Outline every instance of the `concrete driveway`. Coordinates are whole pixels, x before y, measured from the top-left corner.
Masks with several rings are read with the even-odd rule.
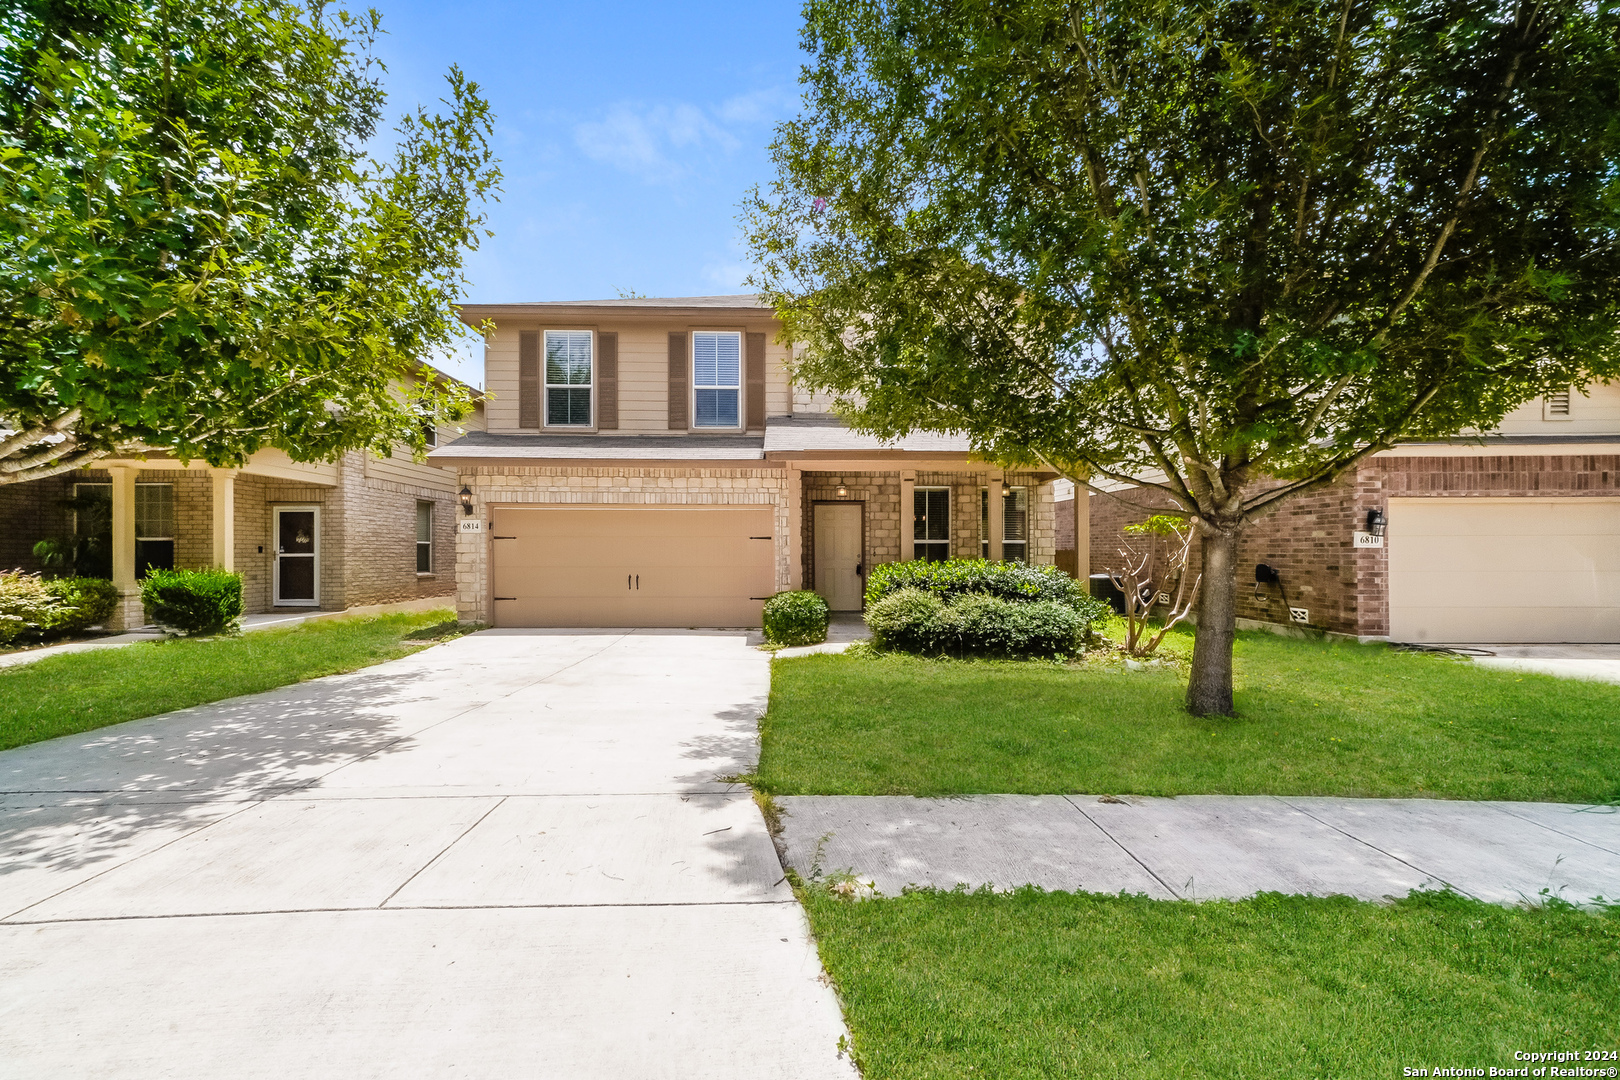
[[[487,631],[376,668],[0,753],[0,1077],[853,1077],[837,1046],[845,1028],[761,819],[746,790],[716,780],[753,767],[756,720],[768,694],[768,661],[740,633]]]

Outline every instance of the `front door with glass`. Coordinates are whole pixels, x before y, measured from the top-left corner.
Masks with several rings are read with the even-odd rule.
[[[276,543],[275,578],[275,605],[280,606],[318,606],[318,510],[314,508],[276,508],[274,527]]]

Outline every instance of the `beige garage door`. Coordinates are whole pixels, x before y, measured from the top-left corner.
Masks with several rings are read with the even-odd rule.
[[[742,627],[759,625],[762,602],[774,589],[773,509],[769,507],[637,508],[614,507],[493,509],[491,527],[493,612],[496,626]]]
[[[1620,642],[1620,500],[1575,498],[1459,499],[1390,499],[1387,533],[1391,637],[1397,641],[1463,643]]]

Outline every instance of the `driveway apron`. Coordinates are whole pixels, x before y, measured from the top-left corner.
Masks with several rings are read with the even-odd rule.
[[[757,809],[746,789],[719,779],[753,768],[770,667],[739,631],[485,631],[383,666],[0,753],[0,1077],[854,1077],[839,1048],[846,1029]]]

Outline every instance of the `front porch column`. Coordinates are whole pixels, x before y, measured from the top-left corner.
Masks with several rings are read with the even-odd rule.
[[[1083,583],[1088,583],[1090,574],[1090,492],[1076,483],[1074,489],[1073,507],[1075,538],[1076,578]]]
[[[214,567],[234,572],[235,533],[234,479],[238,470],[228,469],[212,469],[211,473],[212,487],[212,559]]]
[[[803,511],[803,487],[802,472],[797,466],[789,465],[786,470],[788,530],[788,560],[789,590],[799,590],[803,588],[803,532],[805,527]]]
[[[899,558],[901,562],[909,562],[915,559],[915,499],[916,471],[905,470],[900,473],[899,544]]]
[[[137,470],[126,466],[110,466],[107,470],[111,479],[111,505],[112,579],[120,594],[119,602],[107,622],[109,629],[123,631],[144,625],[145,617],[136,576],[136,542],[135,497]]]
[[[1004,559],[1004,476],[1000,473],[990,474],[987,482],[988,492],[988,557],[990,561],[998,562]]]

